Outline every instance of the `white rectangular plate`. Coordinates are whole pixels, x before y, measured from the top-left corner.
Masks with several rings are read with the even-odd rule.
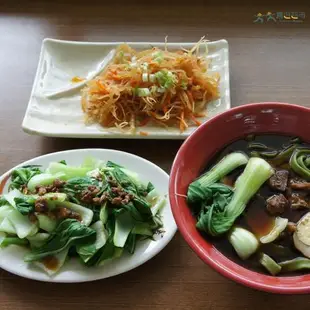
[[[195,130],[195,126],[189,128],[181,134],[178,128],[171,128],[167,129],[153,126],[138,128],[136,134],[132,134],[121,132],[116,128],[104,128],[97,124],[85,125],[80,102],[81,98],[80,89],[63,97],[47,98],[47,95],[72,86],[71,79],[75,76],[87,78],[95,71],[108,53],[123,42],[110,42],[106,43],[65,41],[50,39],[45,39],[42,44],[41,52],[37,71],[31,95],[22,126],[25,132],[44,136],[86,138],[131,138],[164,139],[185,139]],[[212,42],[208,42],[209,57],[211,61],[209,70],[220,74],[220,91],[221,97],[208,105],[207,116],[203,121],[230,108],[229,68],[228,45],[226,39]],[[135,49],[145,49],[154,46],[163,48],[165,43],[149,42],[126,42]],[[173,50],[184,48],[190,49],[196,43],[168,43],[167,48]],[[140,130],[149,134],[141,137]]]

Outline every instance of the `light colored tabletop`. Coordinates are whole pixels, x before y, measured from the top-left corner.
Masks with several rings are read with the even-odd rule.
[[[174,157],[180,145],[180,141],[116,141],[44,138],[25,134],[21,129],[21,123],[28,101],[36,69],[42,39],[46,37],[70,40],[103,41],[161,41],[169,34],[169,41],[177,42],[195,41],[205,34],[209,40],[228,39],[230,47],[231,96],[232,106],[261,101],[279,101],[293,103],[310,107],[310,24],[307,18],[303,23],[264,21],[264,23],[253,23],[256,14],[280,10],[310,13],[309,7],[294,5],[294,1],[287,5],[278,0],[279,5],[230,4],[203,4],[193,1],[181,4],[176,1],[155,1],[148,5],[142,1],[113,1],[108,5],[103,1],[9,1],[0,2],[0,151],[0,171],[4,172],[14,165],[38,155],[67,149],[97,147],[118,149],[137,154],[150,160],[169,172]],[[54,284],[42,283],[20,278],[0,270],[0,306],[2,310],[20,309],[27,310],[34,309],[73,310],[84,309],[226,309],[308,309],[310,300],[309,296],[278,296],[252,290],[236,284],[222,277],[203,263],[189,248],[178,233],[169,245],[151,261],[133,271],[110,279],[85,284]]]

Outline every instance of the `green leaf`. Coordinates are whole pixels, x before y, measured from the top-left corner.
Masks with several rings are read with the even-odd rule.
[[[225,208],[231,200],[233,195],[233,190],[229,187],[223,184],[219,183],[215,183],[206,188],[204,192],[205,198],[205,203],[202,207],[198,217],[198,221],[196,226],[199,230],[207,232],[211,235],[215,235],[226,231],[230,228],[234,221],[234,219],[229,220],[223,216]]]
[[[41,174],[42,172],[40,168],[36,165],[30,165],[22,167],[13,170],[11,177],[11,182],[9,186],[9,190],[16,189],[21,189],[22,186],[26,186],[28,182],[34,175]]]
[[[93,186],[91,185],[98,186],[99,186],[99,182],[97,179],[89,177],[76,177],[68,180],[65,184],[63,190],[66,192],[73,193],[73,192],[77,193],[82,191],[88,188],[88,186]]]
[[[36,186],[45,186],[52,185],[53,183],[56,179],[63,180],[63,179],[65,176],[65,174],[63,173],[58,173],[53,175],[48,173],[42,173],[32,177],[27,184],[28,189],[33,192],[35,191]]]
[[[67,164],[66,160],[61,160],[58,162],[64,165],[68,165]]]
[[[5,247],[11,245],[17,245],[24,246],[28,245],[28,240],[26,239],[21,239],[17,237],[6,237],[0,241],[0,247]]]
[[[131,233],[128,237],[126,243],[125,242],[124,248],[131,254],[133,254],[135,250],[136,246],[136,234]]]
[[[8,204],[8,202],[5,198],[5,197],[1,195],[0,198],[0,207]]]
[[[214,166],[208,171],[201,176],[196,180],[190,184],[188,189],[187,196],[187,200],[189,204],[191,204],[204,201],[207,197],[207,190],[208,186],[213,184],[217,182],[232,171],[238,167],[244,165],[248,162],[248,157],[244,154],[240,152],[236,152],[229,154],[222,159]]]
[[[132,230],[131,234],[143,235],[144,236],[152,237],[154,233],[153,234],[153,229],[154,229],[149,223],[145,223],[143,222],[141,223],[137,223]]]
[[[25,262],[29,262],[39,260],[45,257],[50,255],[54,255],[71,246],[75,246],[79,244],[86,244],[92,242],[96,239],[96,231],[82,224],[78,221],[73,219],[66,219],[60,223],[52,233],[46,243],[41,247],[33,250],[29,253],[25,255],[24,260]]]
[[[80,255],[84,262],[86,262],[91,259],[91,258],[98,250],[104,246],[107,241],[108,235],[107,231],[104,228],[104,224],[100,221],[98,221],[91,226],[89,227],[96,231],[96,240],[92,243],[80,245],[77,246],[77,253]]]
[[[126,174],[119,168],[116,168],[111,172],[115,180],[120,184],[123,189],[134,194],[137,194],[137,189],[135,184],[130,177]]]
[[[63,173],[64,175],[63,179],[66,180],[77,177],[85,177],[87,173],[88,172],[92,170],[92,168],[88,167],[77,167],[61,164],[63,163],[55,162],[51,162],[49,165],[48,170],[50,174],[52,174]]]
[[[115,223],[115,229],[113,239],[114,245],[117,247],[124,247],[124,246],[129,235],[134,225],[133,219],[130,214],[129,212],[124,212],[116,216]]]
[[[14,200],[16,207],[19,212],[24,215],[28,215],[29,213],[33,213],[35,209],[35,198],[28,196],[25,195],[23,198],[15,197]]]
[[[216,183],[206,187],[204,190],[205,201],[201,203],[201,207],[196,226],[200,230],[204,231],[213,236],[216,236],[224,233],[228,231],[235,221],[241,214],[244,210],[248,202],[259,189],[261,186],[274,172],[273,168],[264,160],[260,158],[250,158],[245,169],[236,181],[234,191],[229,187],[223,184]]]
[[[146,190],[147,194],[148,193],[155,189],[154,185],[150,182],[148,182]]]
[[[109,161],[106,163],[106,167],[113,168],[122,168],[124,167],[111,161]]]

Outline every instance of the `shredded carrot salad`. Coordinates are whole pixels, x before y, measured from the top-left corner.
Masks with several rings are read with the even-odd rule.
[[[192,125],[199,126],[200,122],[197,118],[205,116],[206,106],[209,102],[219,97],[219,73],[208,73],[209,62],[206,57],[207,51],[206,41],[202,39],[190,50],[167,51],[167,47],[162,50],[155,47],[142,51],[137,51],[125,44],[119,46],[112,61],[99,76],[88,82],[86,87],[82,91],[82,108],[86,116],[86,122],[93,122],[98,123],[105,127],[117,127],[121,130],[129,130],[133,132],[139,127],[153,124],[168,127],[178,126],[182,132]],[[205,53],[200,54],[199,49],[202,44],[206,47]]]

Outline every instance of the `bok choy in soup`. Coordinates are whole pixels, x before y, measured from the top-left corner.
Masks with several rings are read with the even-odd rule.
[[[303,143],[300,139],[271,135],[262,135],[258,136],[249,136],[234,142],[228,146],[217,155],[205,173],[189,185],[187,199],[189,205],[197,219],[196,228],[225,255],[245,267],[260,272],[275,276],[307,272],[310,267],[310,144]]]

